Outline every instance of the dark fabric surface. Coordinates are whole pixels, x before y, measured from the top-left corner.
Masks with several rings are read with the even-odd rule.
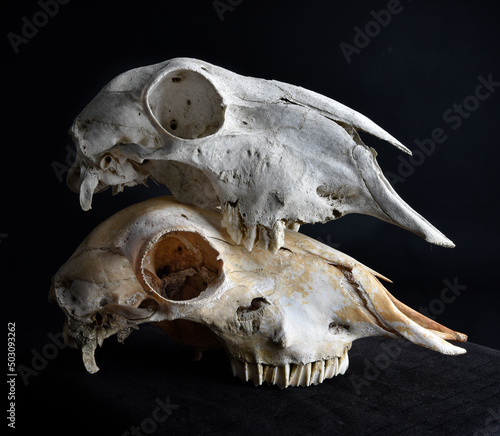
[[[77,350],[45,346],[18,357],[18,394],[16,431],[48,429],[51,435],[74,434],[100,435],[145,434],[208,435],[223,434],[296,435],[300,434],[352,434],[359,435],[430,434],[477,435],[500,434],[500,351],[469,343],[464,344],[468,354],[460,356],[445,356],[406,342],[377,338],[354,341],[350,354],[350,365],[345,375],[335,377],[317,386],[282,390],[269,386],[256,387],[232,377],[227,357],[222,351],[207,352],[200,361],[191,361],[191,352],[173,343],[159,330],[147,325],[120,345],[115,339],[108,339],[97,353],[97,362],[101,369],[94,375],[86,373]]]

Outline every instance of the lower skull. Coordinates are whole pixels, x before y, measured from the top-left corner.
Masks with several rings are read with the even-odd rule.
[[[345,372],[348,367],[348,352],[354,340],[371,336],[402,338],[446,354],[462,354],[465,350],[450,344],[446,340],[465,341],[467,336],[451,330],[419,314],[392,297],[379,281],[384,277],[350,257],[297,232],[285,230],[284,244],[274,255],[265,249],[257,248],[250,252],[233,241],[221,224],[221,214],[181,204],[171,198],[163,197],[134,205],[109,218],[94,230],[55,275],[50,295],[66,314],[65,331],[67,342],[81,349],[85,366],[90,373],[98,370],[94,357],[95,348],[114,333],[122,341],[141,323],[156,323],[175,340],[191,346],[200,353],[209,348],[223,347],[229,355],[234,375],[258,385],[269,383],[280,387],[313,385]]]

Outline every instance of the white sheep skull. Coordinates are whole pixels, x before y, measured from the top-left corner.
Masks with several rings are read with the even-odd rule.
[[[354,340],[370,336],[402,338],[445,354],[462,354],[465,350],[447,343],[444,339],[464,341],[466,336],[448,329],[409,308],[390,295],[377,279],[383,277],[346,255],[297,232],[285,229],[283,247],[274,254],[258,247],[251,252],[233,242],[222,225],[219,213],[181,204],[173,198],[162,197],[128,207],[105,221],[88,236],[54,278],[50,294],[66,314],[65,333],[68,343],[81,348],[85,365],[90,373],[98,370],[94,358],[95,348],[114,333],[122,341],[141,323],[149,322],[160,326],[174,339],[200,350],[222,345],[230,357],[234,375],[259,385],[265,382],[282,387],[311,385],[345,372],[348,365],[347,353]]]
[[[244,244],[250,252],[257,243],[274,252],[282,245],[285,227],[297,229],[301,223],[326,222],[350,213],[368,214],[407,229],[435,244],[452,247],[453,243],[405,203],[389,184],[377,163],[375,151],[362,142],[356,130],[370,133],[409,153],[406,147],[363,115],[335,101],[303,88],[276,81],[245,77],[202,61],[188,58],[177,58],[158,64],[128,71],[111,81],[82,112],[75,121],[70,131],[77,146],[77,159],[68,177],[68,185],[80,195],[81,208],[88,210],[91,206],[93,193],[112,185],[115,192],[144,181],[150,176],[167,187],[179,201],[207,208],[219,206],[224,214],[223,224],[235,242]]]

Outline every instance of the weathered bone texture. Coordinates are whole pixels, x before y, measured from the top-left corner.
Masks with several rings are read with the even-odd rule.
[[[228,352],[235,376],[259,385],[265,382],[282,387],[311,385],[345,372],[348,366],[348,352],[354,340],[370,336],[402,338],[439,352],[452,355],[464,353],[464,349],[449,344],[444,340],[466,341],[466,335],[452,331],[414,311],[391,296],[378,280],[382,276],[348,256],[297,232],[285,229],[282,247],[274,254],[257,246],[251,253],[233,241],[221,224],[220,213],[182,204],[170,197],[162,197],[128,207],[102,223],[82,243],[54,277],[50,295],[66,314],[65,331],[67,342],[81,349],[85,366],[90,373],[98,370],[94,358],[95,348],[114,333],[121,342],[141,323],[153,323],[163,328],[173,339],[199,350],[221,346]]]
[[[206,208],[219,207],[224,215],[223,224],[234,241],[242,243],[250,252],[256,244],[273,252],[283,245],[285,228],[296,228],[303,223],[325,222],[352,213],[368,214],[407,229],[435,244],[452,247],[453,243],[401,199],[388,182],[377,163],[375,151],[363,143],[357,131],[367,132],[409,153],[407,148],[365,116],[335,101],[314,92],[282,82],[245,77],[202,61],[188,58],[177,58],[162,63],[129,71],[112,80],[78,116],[70,130],[77,147],[77,159],[68,176],[68,185],[80,195],[81,208],[89,210],[94,193],[111,186],[115,192],[145,181],[149,176],[167,186],[178,201]]]

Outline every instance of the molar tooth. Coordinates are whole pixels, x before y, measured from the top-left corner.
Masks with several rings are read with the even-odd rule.
[[[322,360],[322,363],[320,376],[321,378],[320,383],[324,383],[323,382],[325,379],[325,375],[326,361]]]
[[[349,365],[348,350],[348,348],[346,348],[342,357],[340,360],[339,368],[338,373],[343,375],[346,371]]]
[[[281,378],[278,385],[283,389],[288,387],[290,384],[290,366],[287,362],[282,368]]]
[[[245,362],[246,377],[246,381],[252,381],[256,387],[257,386],[261,384],[263,383],[259,380],[258,371],[259,373],[258,368],[256,364],[252,363]]]
[[[304,381],[305,377],[305,370],[304,365],[297,365],[297,382],[296,386],[303,386],[305,385]]]
[[[223,215],[221,225],[226,229],[228,233],[234,241],[238,244],[240,244],[243,237],[245,227],[240,214],[238,205],[233,206],[227,202],[223,208]]]
[[[325,362],[326,361],[321,360],[314,362],[312,365],[312,374],[311,383],[315,385],[320,384],[324,381],[325,369]]]
[[[338,359],[339,358],[335,357],[326,361],[325,370],[325,378],[331,378],[337,375],[338,361]]]
[[[311,368],[312,364],[310,363],[306,363],[308,364],[303,365],[303,382],[302,386],[309,386],[311,385],[311,381],[312,373]]]
[[[345,349],[344,354],[341,358],[336,357],[326,360],[320,360],[302,365],[300,364],[288,364],[276,366],[258,363],[243,363],[233,358],[232,363],[233,373],[246,381],[252,381],[257,386],[267,383],[272,385],[276,385],[282,389],[289,387],[306,386],[322,384],[324,380],[344,373],[348,366],[347,351]]]
[[[288,221],[287,223],[286,221],[286,227],[291,230],[298,232],[300,228],[300,224],[296,222],[292,221]]]
[[[294,387],[298,386],[300,371],[300,366],[295,364],[291,364],[290,367],[290,372],[289,381],[290,381],[289,385]]]
[[[267,228],[261,225],[258,225],[258,246],[262,249],[267,251],[269,250],[270,236],[269,232]]]
[[[269,251],[275,254],[284,244],[285,230],[285,223],[282,219],[275,222],[273,227],[270,231]]]
[[[250,364],[247,362],[244,363],[245,377],[245,381],[247,381],[251,380],[251,364]]]
[[[242,222],[242,226],[244,226],[244,235],[241,242],[242,242],[246,249],[250,252],[253,250],[257,237],[257,226],[245,226]]]
[[[273,367],[269,367],[270,377],[270,383],[274,385],[274,384],[278,384],[280,371],[279,372],[280,367],[275,366]]]
[[[269,365],[263,364],[262,365],[262,374],[263,382],[265,382],[271,384],[272,384],[272,379],[273,369],[274,367]]]
[[[238,359],[232,356],[230,356],[230,362],[233,375],[244,381],[248,381],[247,376],[246,367],[246,363],[242,362]]]
[[[262,385],[262,384],[264,380],[264,365],[260,363],[258,363],[255,365],[256,369],[258,382],[258,385]]]
[[[236,243],[244,245],[249,252],[257,245],[275,254],[284,244],[285,229],[287,225],[284,220],[277,220],[274,224],[272,228],[268,228],[261,225],[246,225],[241,215],[238,203],[234,206],[227,202],[222,209],[223,215],[221,224]],[[296,225],[293,227],[299,229]]]
[[[338,357],[334,360],[336,360],[335,365],[335,371],[334,375],[337,376],[339,374],[339,370],[341,362],[341,357]]]

